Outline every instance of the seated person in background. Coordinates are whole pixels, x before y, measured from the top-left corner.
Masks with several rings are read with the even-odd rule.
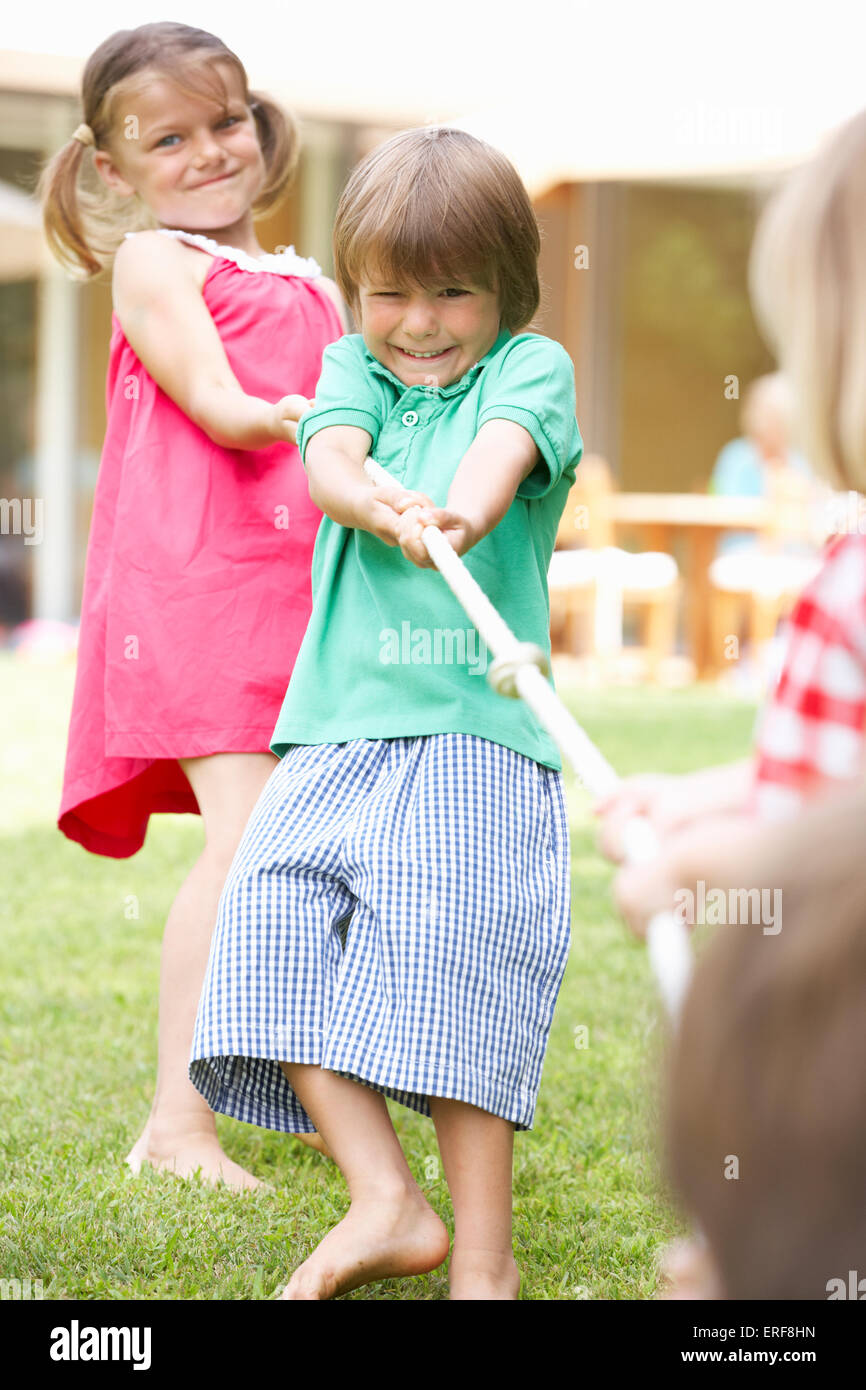
[[[730,441],[719,452],[708,487],[709,494],[728,497],[764,497],[771,491],[774,476],[787,468],[805,483],[812,481],[812,474],[805,457],[790,446],[793,415],[793,397],[790,385],[781,371],[756,378],[745,390],[741,411],[742,436]],[[753,547],[758,543],[755,533],[731,532],[719,542],[719,554],[727,554],[747,546]]]
[[[676,850],[677,835],[726,816],[746,822],[788,816],[829,786],[866,776],[866,528],[859,525],[828,540],[819,572],[800,595],[789,621],[789,637],[779,680],[761,710],[752,756],[737,763],[681,775],[627,777],[594,808],[601,819],[601,848],[609,858],[622,859],[624,825],[635,815],[647,815],[663,842],[656,872]],[[792,385],[798,409],[798,432],[817,473],[829,489],[866,496],[866,394],[863,390],[862,326],[866,318],[866,241],[861,235],[866,215],[866,108],[839,130],[815,158],[792,173],[762,214],[750,260],[751,299],[766,338]]]

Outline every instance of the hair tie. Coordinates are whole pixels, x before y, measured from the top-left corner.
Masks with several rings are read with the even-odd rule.
[[[82,122],[73,133],[71,138],[77,140],[84,145],[95,145],[95,138],[92,130],[88,124]]]

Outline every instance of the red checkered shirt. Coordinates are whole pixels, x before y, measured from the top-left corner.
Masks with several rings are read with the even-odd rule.
[[[797,809],[823,787],[855,777],[864,770],[864,718],[866,714],[866,535],[846,534],[829,541],[821,570],[803,592],[789,618],[784,639],[784,654],[779,680],[760,715],[755,735],[755,770],[751,810],[762,817],[779,817]]]

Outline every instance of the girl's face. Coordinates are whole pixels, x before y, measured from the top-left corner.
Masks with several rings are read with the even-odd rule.
[[[125,103],[118,102],[116,135],[112,139],[112,151],[96,151],[94,157],[100,174],[108,185],[124,195],[137,194],[163,226],[203,232],[226,231],[251,221],[251,207],[264,182],[265,169],[254,118],[245,103],[241,80],[231,64],[218,64],[227,88],[228,109],[226,114],[213,103],[182,91],[155,72],[145,86]]]
[[[419,288],[394,285],[371,271],[363,276],[359,285],[359,307],[361,332],[368,350],[406,386],[425,384],[443,387],[456,381],[492,347],[501,329],[498,293],[470,284]]]

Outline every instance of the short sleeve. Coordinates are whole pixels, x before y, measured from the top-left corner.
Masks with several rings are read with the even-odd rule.
[[[762,492],[762,479],[760,469],[748,441],[740,438],[728,442],[720,451],[715,462],[708,489],[710,493],[720,496],[759,496]]]
[[[866,623],[866,543],[861,536],[847,536],[828,549],[822,570],[803,592],[788,619],[785,654],[777,685],[763,708],[755,730],[755,778],[752,806],[762,816],[773,816],[796,807],[828,783],[862,776],[866,746],[863,723],[866,718],[866,654],[862,636]]]
[[[573,481],[574,471],[582,455],[583,447],[577,424],[573,363],[561,345],[540,335],[528,334],[515,337],[496,358],[494,371],[482,381],[478,427],[493,419],[508,419],[524,427],[535,441],[541,460],[516,491],[518,497],[540,498],[557,485],[566,474]]]
[[[318,431],[329,426],[348,425],[363,429],[370,434],[375,445],[386,413],[381,388],[371,372],[367,371],[363,340],[360,335],[346,335],[325,348],[321,372],[315,393],[315,406],[303,414],[298,422],[297,443],[303,461],[307,443]]]

